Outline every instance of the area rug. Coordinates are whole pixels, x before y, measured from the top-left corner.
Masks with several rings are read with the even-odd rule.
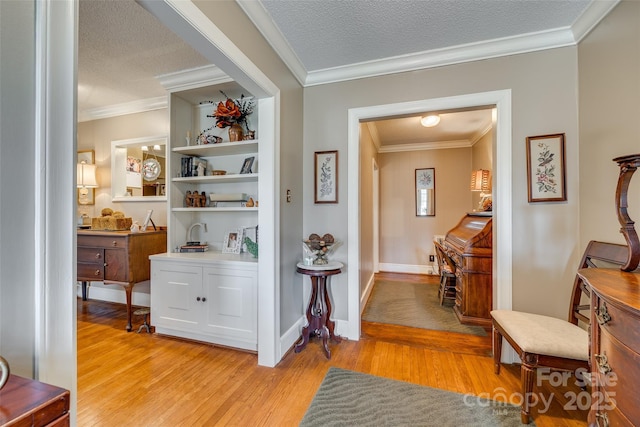
[[[438,330],[482,336],[487,336],[485,329],[481,327],[461,324],[453,311],[451,303],[446,303],[441,306],[437,295],[438,285],[433,284],[415,283],[396,281],[376,280],[371,294],[362,315],[362,321],[385,323],[427,329]]]
[[[457,427],[464,426],[521,427],[520,408],[510,404],[477,397],[413,384],[337,368],[331,366],[300,424],[301,427],[354,426],[446,426]]]

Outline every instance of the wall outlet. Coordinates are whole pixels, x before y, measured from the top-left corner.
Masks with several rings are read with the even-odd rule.
[[[435,260],[434,255],[429,255],[429,262],[434,262]]]

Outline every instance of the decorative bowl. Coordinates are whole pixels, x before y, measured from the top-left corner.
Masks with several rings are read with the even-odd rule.
[[[303,239],[303,247],[305,255],[305,263],[309,262],[314,265],[325,265],[329,263],[329,258],[342,243],[339,241],[329,242],[322,240],[315,240]]]
[[[212,170],[211,174],[214,175],[226,175],[227,171],[225,170]]]

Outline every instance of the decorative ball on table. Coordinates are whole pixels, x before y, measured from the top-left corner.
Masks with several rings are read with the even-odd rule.
[[[336,240],[332,235],[328,233],[321,237],[318,234],[312,233],[308,239],[303,239],[303,247],[305,254],[304,262],[308,265],[325,265],[329,263],[329,258],[341,243],[342,242]]]

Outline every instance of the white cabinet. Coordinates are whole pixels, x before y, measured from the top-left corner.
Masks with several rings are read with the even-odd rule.
[[[200,254],[169,254],[151,255],[151,320],[158,333],[255,351],[257,351],[257,263],[243,254],[229,261],[230,254],[215,260]]]

